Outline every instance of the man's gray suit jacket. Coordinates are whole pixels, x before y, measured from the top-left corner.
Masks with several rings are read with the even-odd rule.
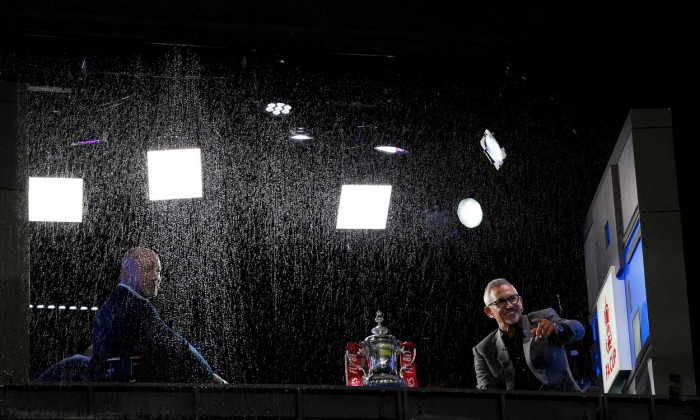
[[[571,373],[564,345],[580,339],[584,334],[584,329],[581,323],[575,320],[568,320],[560,318],[552,308],[536,311],[522,317],[523,350],[528,367],[546,388],[553,391],[581,391]],[[515,375],[514,368],[501,334],[498,328],[473,348],[474,362],[478,389],[514,389],[514,381]],[[531,320],[535,318],[546,319],[552,322],[566,325],[574,334],[563,342],[558,335],[553,335],[547,338],[538,338],[529,331],[534,327]]]

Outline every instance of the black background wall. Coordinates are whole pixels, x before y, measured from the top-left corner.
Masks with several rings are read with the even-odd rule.
[[[84,220],[81,224],[28,223],[31,251],[31,304],[100,305],[117,282],[120,255],[132,245],[150,246],[160,254],[164,270],[162,292],[154,301],[167,323],[197,344],[216,371],[232,382],[342,384],[345,342],[368,336],[376,309],[384,310],[391,333],[417,344],[420,386],[474,387],[471,347],[495,327],[483,314],[481,299],[485,282],[500,275],[511,280],[523,296],[526,310],[550,306],[566,316],[587,322],[582,230],[584,217],[628,111],[632,108],[672,107],[684,228],[690,233],[688,192],[693,181],[691,153],[695,82],[690,65],[697,53],[688,48],[693,30],[683,24],[683,14],[675,11],[586,11],[571,15],[555,8],[446,10],[366,6],[320,6],[310,2],[301,12],[277,2],[266,11],[250,5],[238,10],[219,4],[150,8],[92,8],[78,1],[71,7],[48,5],[5,6],[0,79],[64,88],[70,93],[32,92],[20,117],[21,157],[30,176],[75,176],[85,180]],[[151,203],[147,196],[146,150],[200,146],[202,150],[204,198]],[[30,317],[33,376],[57,360],[89,346],[92,311],[32,310]],[[344,183],[386,183],[394,185],[387,229],[379,231],[337,231],[334,226],[340,187]],[[458,223],[455,206],[472,192],[484,207],[484,223],[471,231]],[[500,171],[489,164],[478,143],[486,128],[493,131],[509,155]],[[262,105],[279,97],[295,105],[295,112],[285,120],[264,115]],[[588,334],[571,360],[578,378],[591,371]],[[290,123],[311,127],[316,138],[303,145],[286,138]],[[389,157],[371,149],[379,143],[395,143],[410,153]],[[102,137],[104,143],[74,148],[72,142]]]

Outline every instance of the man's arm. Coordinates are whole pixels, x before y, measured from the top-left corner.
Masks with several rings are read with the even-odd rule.
[[[585,331],[581,323],[576,320],[571,320],[561,319],[555,322],[558,332],[557,336],[559,340],[562,344],[567,344],[571,342],[577,341],[581,339],[585,333]]]
[[[143,314],[142,318],[144,327],[145,339],[149,341],[152,352],[152,357],[158,357],[162,360],[158,363],[167,368],[168,372],[162,372],[172,380],[178,382],[212,382],[214,372],[206,361],[191,345],[187,340],[167,326],[158,314],[156,309],[149,302],[148,314]]]
[[[555,336],[561,344],[567,344],[571,342],[580,340],[583,336],[585,331],[581,323],[576,320],[570,320],[561,318],[553,309],[549,308],[537,312],[537,317],[533,318],[530,322],[537,325],[530,331],[541,338],[546,338],[551,336]]]
[[[474,361],[474,367],[476,375],[477,383],[477,389],[496,389],[498,388],[496,379],[489,367],[485,359],[476,347],[473,347]]]

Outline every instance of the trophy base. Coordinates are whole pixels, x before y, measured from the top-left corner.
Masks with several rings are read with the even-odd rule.
[[[373,387],[406,387],[405,382],[399,377],[397,375],[384,373],[375,373],[367,379],[363,385]]]

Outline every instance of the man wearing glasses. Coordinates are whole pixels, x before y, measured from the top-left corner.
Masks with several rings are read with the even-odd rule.
[[[486,389],[576,391],[580,390],[570,371],[564,345],[580,339],[584,334],[584,329],[580,321],[561,319],[553,309],[549,308],[533,312],[523,316],[523,300],[514,287],[505,279],[500,278],[490,281],[485,289],[484,298],[485,305],[484,312],[498,323],[498,328],[473,348],[475,369],[478,389]]]

